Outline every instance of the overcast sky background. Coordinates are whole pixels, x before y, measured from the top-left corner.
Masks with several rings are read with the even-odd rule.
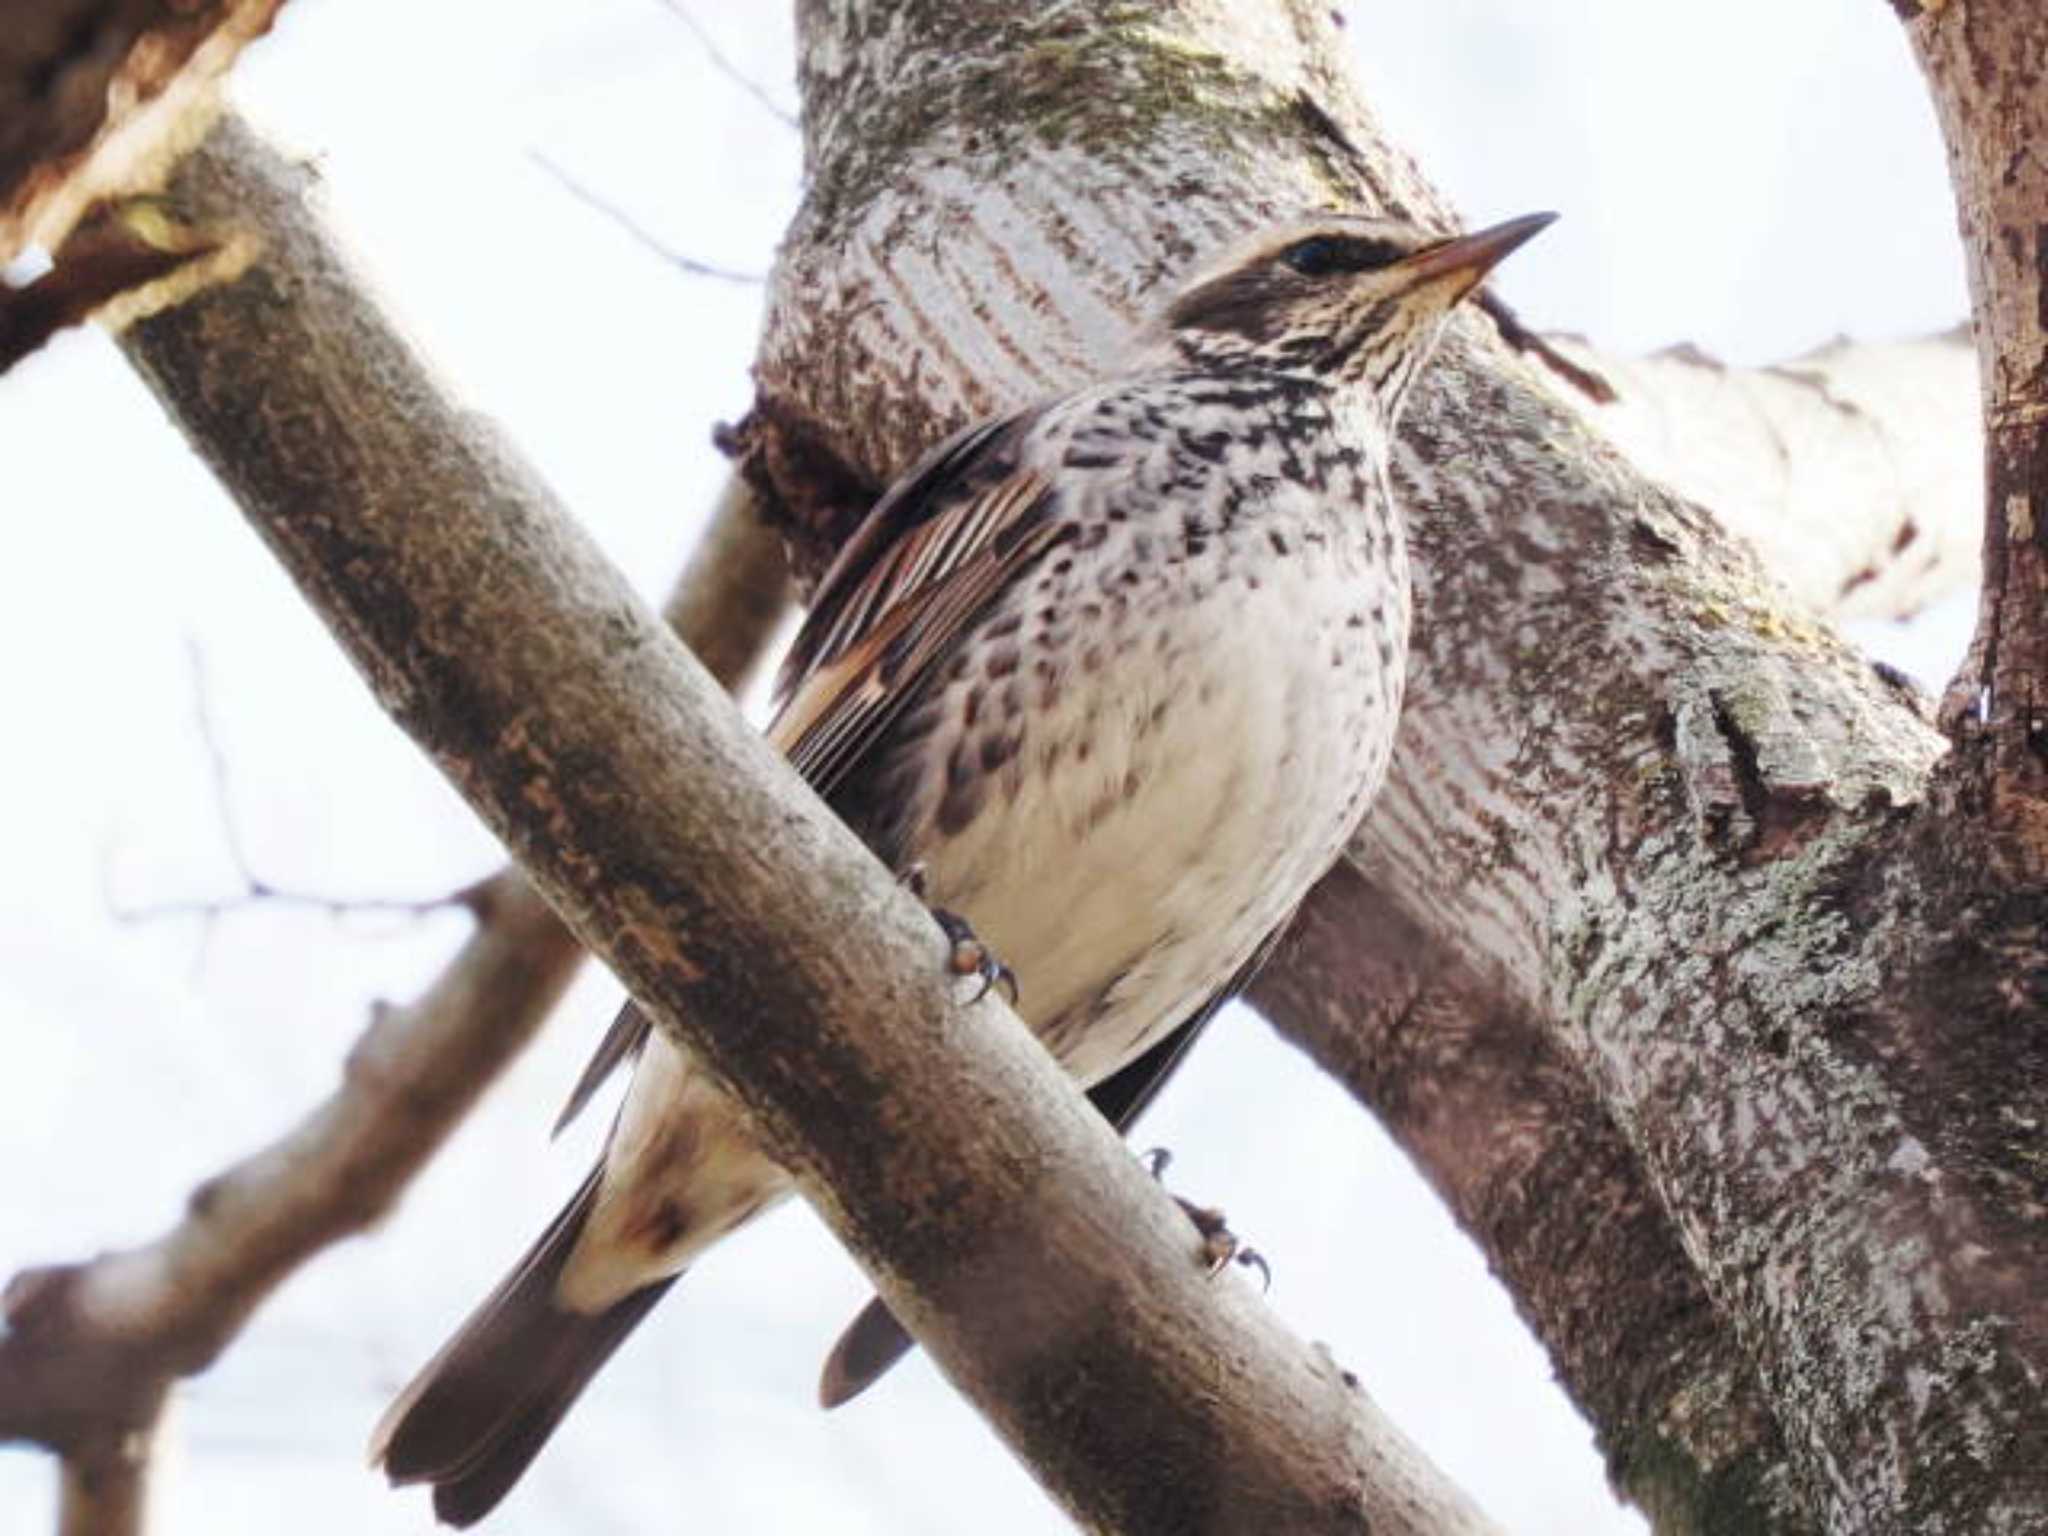
[[[15,559],[0,566],[0,643],[17,735],[1,766],[8,879],[0,896],[1,1271],[151,1237],[197,1180],[281,1130],[326,1091],[371,999],[413,995],[462,935],[462,918],[343,920],[272,908],[217,923],[117,921],[115,909],[225,893],[235,886],[199,713],[210,719],[240,840],[264,879],[329,895],[412,896],[448,891],[495,865],[493,845],[371,701],[318,625],[103,336],[73,332],[0,382],[0,445],[18,501]],[[693,258],[762,273],[799,192],[795,133],[709,64],[703,43],[658,1],[296,0],[236,74],[249,110],[318,161],[337,221],[463,399],[501,421],[646,593],[662,593],[723,473],[708,432],[745,411],[759,290],[685,275],[564,189],[551,163]],[[1951,326],[1967,307],[1937,135],[1891,10],[1877,0],[1733,0],[1708,8],[1668,0],[1436,1],[1349,12],[1360,67],[1388,120],[1475,223],[1547,206],[1566,219],[1507,267],[1502,289],[1532,323],[1635,351],[1686,339],[1737,362],[1781,359],[1839,334],[1885,338]],[[491,1527],[494,1532],[1059,1532],[1065,1522],[921,1360],[839,1415],[812,1408],[817,1363],[866,1288],[807,1211],[790,1207],[702,1265],[629,1344]],[[1590,1442],[1474,1252],[1356,1107],[1246,1014],[1222,1022],[1140,1135],[1175,1148],[1177,1184],[1224,1207],[1276,1264],[1271,1304],[1360,1375],[1371,1393],[1511,1530],[1595,1535],[1642,1529],[1608,1497]],[[602,1111],[551,1147],[543,1130],[616,1002],[616,985],[595,973],[377,1237],[330,1254],[276,1297],[223,1365],[185,1392],[162,1494],[162,1536],[425,1532],[424,1500],[387,1493],[360,1460],[376,1412],[533,1236],[592,1156]],[[679,0],[771,97],[793,109],[788,8],[730,0]],[[53,1477],[40,1454],[0,1452],[0,1531],[51,1530]],[[1950,628],[1903,655],[1939,683],[1955,641]]]

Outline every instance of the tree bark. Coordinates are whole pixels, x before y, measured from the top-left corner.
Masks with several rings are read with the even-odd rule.
[[[209,1367],[278,1285],[337,1241],[373,1226],[537,1031],[585,952],[516,871],[504,870],[451,899],[472,909],[478,928],[415,1003],[379,1010],[354,1046],[336,1092],[278,1140],[202,1183],[181,1220],[152,1243],[73,1264],[22,1271],[7,1286],[0,1346],[0,1439],[32,1439],[64,1457],[60,1528],[69,1536],[122,1536],[142,1529],[158,1417],[175,1382]],[[738,690],[761,658],[790,600],[784,559],[735,476],[665,608],[665,618],[726,688]],[[394,367],[383,390],[363,391],[352,403],[368,437],[412,431],[455,437],[463,418],[426,369]],[[424,455],[362,458],[355,466],[365,498],[392,505],[429,504],[447,492],[451,466]],[[220,323],[204,338],[210,368],[243,368],[258,394],[279,341],[310,323],[285,305],[289,319],[260,334]],[[353,288],[321,318],[340,336],[384,325],[371,297]],[[249,422],[240,436],[243,452],[261,454],[269,440]],[[139,367],[152,358],[145,336],[124,341]],[[253,318],[248,310],[217,312],[217,321]]]
[[[1711,510],[1724,529],[1755,544],[1767,570],[1812,610],[1836,618],[1898,618],[1912,615],[1953,592],[1978,587],[1983,498],[1982,461],[1976,443],[1980,407],[1970,338],[1961,330],[1909,342],[1840,342],[1762,369],[1732,368],[1692,347],[1676,347],[1637,360],[1599,356],[1571,340],[1552,338],[1565,355],[1597,367],[1618,391],[1614,404],[1584,412],[1642,473]]]
[[[188,162],[174,195],[263,229],[269,247],[243,274],[131,328],[130,354],[398,719],[507,843],[564,918],[751,1113],[768,1148],[877,1277],[892,1305],[1085,1528],[1128,1532],[1208,1530],[1479,1532],[1493,1527],[1415,1453],[1328,1358],[1287,1336],[1247,1288],[1205,1275],[1199,1237],[997,999],[961,1003],[930,917],[799,782],[478,420],[429,420],[403,341],[355,301],[354,283],[301,207],[306,181],[229,126]],[[431,518],[409,497],[376,496],[363,471],[368,463],[425,463],[440,472]]]
[[[1944,700],[1943,719],[1958,743],[1955,772],[2037,875],[2048,869],[2048,602],[2048,333],[2048,15],[2024,0],[1992,0],[1968,6],[1895,2],[1932,93],[1946,144],[1966,256],[1984,408],[1986,496],[1983,599],[1969,658]]]
[[[1845,1529],[2023,1530],[2048,1508],[2039,1396],[2048,1292],[2043,1169],[2025,1139],[2047,1110],[2036,898],[1964,810],[1927,798],[1941,743],[1917,707],[1786,596],[1713,518],[1621,460],[1554,390],[1467,321],[1412,405],[1396,475],[1413,517],[1419,596],[1414,679],[1392,784],[1310,918],[1343,938],[1298,991],[1370,997],[1376,974],[1425,964],[1473,989],[1461,1016],[1523,1018],[1570,1090],[1534,1124],[1465,1128],[1474,1136],[1535,1135],[1492,1153],[1523,1209],[1618,1211],[1560,1252],[1541,1220],[1475,1229],[1602,1430],[1620,1482],[1679,1529],[1744,1518]],[[1157,282],[1239,228],[1310,204],[1367,204],[1441,224],[1442,208],[1354,97],[1325,10],[1293,0],[1050,11],[1013,4],[811,0],[799,7],[807,198],[781,254],[759,360],[754,471],[828,546],[877,484],[944,426],[1098,372],[1120,348]],[[1687,1318],[1675,1361],[1639,1325],[1620,1381],[1603,1381],[1574,1341],[1594,1304],[1614,1318]],[[1460,1050],[1456,1039],[1414,1053],[1444,1102],[1499,1104],[1500,1053]],[[1327,1061],[1366,1057],[1373,1036],[1351,1016],[1310,1034],[1305,1014],[1290,1020]],[[1480,1188],[1428,1138],[1408,1142],[1439,1182]]]
[[[88,207],[110,190],[130,188],[175,156],[204,124],[212,87],[248,43],[268,29],[282,0],[11,0],[0,48],[0,263],[10,260],[32,241],[54,250]]]

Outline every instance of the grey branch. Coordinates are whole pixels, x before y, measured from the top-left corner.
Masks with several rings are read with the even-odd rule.
[[[2041,960],[2030,890],[1968,805],[1937,797],[1941,739],[1714,517],[1615,452],[1592,416],[1470,324],[1419,388],[1397,474],[1413,516],[1421,626],[1395,774],[1338,879],[1310,908],[1348,938],[1354,999],[1374,970],[1425,968],[1424,1020],[1501,1021],[1486,1051],[1415,1050],[1415,1077],[1353,1078],[1360,1096],[1513,1107],[1487,1075],[1516,1060],[1566,1081],[1537,1114],[1465,1129],[1502,1142],[1464,1171],[1416,1124],[1408,1145],[1469,1212],[1509,1192],[1499,1169],[1522,1169],[1521,1200],[1629,1213],[1624,1243],[1603,1219],[1564,1248],[1540,1220],[1473,1227],[1602,1430],[1616,1480],[1675,1530],[1743,1520],[1768,1528],[2018,1529],[2048,1498],[2048,1464],[2031,1452],[2048,1321],[2048,1230],[2008,1219],[2048,1197],[2009,1129],[2048,1117],[2048,1075],[2028,1053],[2048,1025],[2027,979]],[[1294,0],[1161,8],[1143,37],[1066,31],[1064,15],[1006,0],[896,0],[882,29],[867,2],[799,5],[808,198],[779,254],[750,439],[766,475],[800,507],[833,485],[883,481],[944,428],[1097,373],[1143,315],[1142,286],[1258,219],[1334,197],[1446,220],[1439,200],[1353,94],[1325,8]],[[1684,1360],[1622,1359],[1584,1348],[1590,1298],[1609,1319],[1678,1297],[1689,1320]],[[1367,1021],[1324,1017],[1323,1059],[1341,1063]],[[944,250],[883,238],[900,228],[947,228]],[[1308,89],[1336,136],[1284,110]],[[1376,926],[1348,888],[1407,919]],[[1072,145],[1088,146],[1091,176],[1071,175]]]
[[[479,925],[442,977],[414,1004],[380,1009],[351,1052],[340,1082],[326,1101],[280,1139],[206,1181],[194,1192],[182,1220],[152,1243],[74,1264],[21,1272],[8,1285],[4,1302],[7,1330],[0,1338],[0,1439],[26,1439],[50,1447],[65,1457],[65,1530],[80,1536],[120,1536],[138,1529],[146,1450],[165,1396],[175,1380],[206,1368],[239,1332],[252,1311],[281,1281],[315,1253],[376,1221],[535,1029],[565,985],[576,955],[547,906],[516,882],[502,877],[472,893]]]
[[[390,379],[411,376],[403,341],[360,309],[353,280],[304,213],[305,180],[228,124],[186,165],[173,192],[210,211],[229,208],[267,232],[269,252],[242,277],[130,328],[123,344],[390,708],[510,847],[575,929],[753,1113],[764,1139],[951,1375],[1089,1529],[1464,1532],[1491,1528],[1318,1352],[1288,1337],[1245,1286],[1206,1278],[1195,1232],[1004,1007],[959,999],[928,916],[803,787],[482,423],[423,419],[422,401],[384,398]],[[410,515],[419,499],[367,495],[358,466],[383,457],[450,464],[431,519]]]
[[[205,1181],[173,1228],[146,1246],[16,1275],[5,1295],[6,1334],[0,1336],[0,1439],[31,1439],[64,1457],[61,1505],[64,1536],[124,1536],[140,1530],[157,1417],[175,1381],[208,1368],[278,1283],[337,1241],[374,1224],[529,1040],[561,994],[585,952],[516,871],[506,870],[451,898],[474,913],[477,927],[435,982],[409,1006],[379,1009],[353,1048],[336,1091],[279,1140]],[[666,607],[668,620],[724,684],[738,689],[762,657],[790,598],[783,557],[735,476]],[[370,436],[404,429],[457,436],[466,420],[415,364],[353,401]],[[360,493],[392,505],[416,505],[444,489],[426,482],[438,459],[367,454],[357,462]],[[229,311],[244,327],[212,342],[253,380],[264,377],[266,348],[307,325],[285,273],[272,333],[251,334],[249,310]],[[362,290],[322,289],[336,336],[384,324]],[[204,714],[200,708],[231,850],[242,858],[225,792],[225,765]],[[251,876],[252,899],[285,897]],[[268,452],[269,439],[252,432],[248,451]],[[139,362],[141,342],[125,342]]]

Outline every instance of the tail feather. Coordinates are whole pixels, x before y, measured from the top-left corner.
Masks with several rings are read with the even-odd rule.
[[[914,1347],[914,1341],[884,1301],[876,1296],[841,1335],[822,1370],[819,1391],[820,1405],[828,1409],[839,1407],[861,1393]]]
[[[371,1439],[370,1458],[395,1484],[432,1483],[437,1516],[453,1525],[470,1525],[488,1513],[514,1485],[589,1381],[676,1277],[650,1284],[598,1314],[576,1314],[555,1302],[556,1285],[595,1198],[598,1174],[594,1171],[534,1246],[390,1407]]]
[[[517,1482],[594,1375],[638,1322],[673,1284],[674,1277],[646,1287],[594,1318],[557,1313],[572,1324],[560,1332],[546,1364],[536,1373],[519,1408],[495,1428],[490,1439],[456,1471],[435,1479],[434,1506],[438,1518],[452,1526],[470,1526],[489,1513]]]

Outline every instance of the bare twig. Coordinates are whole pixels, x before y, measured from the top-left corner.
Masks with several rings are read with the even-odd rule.
[[[799,129],[797,115],[776,101],[763,86],[735,66],[718,46],[714,38],[682,0],[663,0],[666,9],[693,34],[712,66],[753,99],[770,114],[792,131]]]
[[[1614,388],[1599,371],[1564,355],[1544,336],[1527,328],[1514,309],[1489,286],[1481,290],[1477,297],[1478,306],[1492,321],[1502,340],[1513,350],[1533,356],[1550,370],[1595,404],[1610,404],[1617,398]]]
[[[421,898],[351,898],[283,887],[252,877],[241,891],[226,896],[181,898],[131,905],[117,902],[110,904],[111,915],[121,924],[134,925],[192,918],[210,924],[224,917],[259,909],[296,909],[320,912],[337,919],[364,916],[418,918],[468,904],[469,894],[463,891]]]
[[[765,282],[765,276],[708,263],[679,252],[667,245],[620,207],[598,195],[542,151],[529,148],[528,157],[574,197],[612,221],[651,252],[686,274],[743,285],[758,286]]]
[[[188,636],[186,650],[192,680],[195,726],[205,750],[216,815],[226,851],[242,887],[225,896],[185,898],[135,904],[123,903],[108,891],[108,911],[119,923],[136,924],[197,917],[202,925],[202,948],[214,922],[223,916],[259,908],[298,908],[324,912],[336,919],[369,914],[417,918],[458,906],[471,906],[478,887],[422,898],[343,897],[278,884],[255,874],[234,810],[229,765],[213,718],[205,659],[197,640]]]

